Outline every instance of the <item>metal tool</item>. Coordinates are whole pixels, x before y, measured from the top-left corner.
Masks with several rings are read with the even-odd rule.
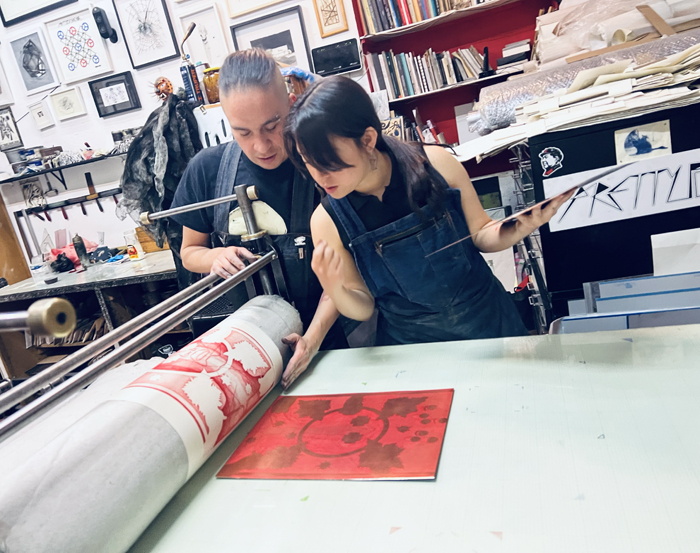
[[[21,211],[25,221],[28,230],[33,244],[36,250],[37,254],[41,252],[41,248],[33,227],[31,223],[30,219],[27,213],[26,209],[22,209]]]
[[[0,313],[0,332],[23,330],[29,330],[36,335],[54,336],[60,338],[67,336],[73,331],[76,325],[76,316],[75,311],[71,303],[64,299],[58,298],[49,298],[35,301],[27,310],[4,313]]]
[[[189,303],[166,316],[164,307],[167,301],[160,304],[143,314],[159,322],[150,326],[144,331],[71,378],[65,381],[19,411],[0,422],[0,439],[6,437],[10,431],[15,430],[33,418],[42,410],[69,392],[86,385],[106,371],[132,356],[138,351],[150,344],[195,313],[265,267],[277,257],[276,252],[270,251],[244,269],[197,297]],[[0,413],[17,404],[17,392],[26,382],[0,396]],[[47,369],[29,380],[38,391],[47,385],[44,374],[51,369]],[[80,358],[82,363],[88,360],[82,354],[86,347],[66,358],[52,367],[61,364],[65,367],[72,358]],[[119,332],[120,327],[105,336]],[[26,393],[26,386],[20,394]],[[198,285],[195,284],[182,292]]]
[[[38,392],[42,389],[61,379],[70,372],[144,327],[154,322],[170,311],[219,281],[221,277],[211,274],[162,302],[156,307],[137,316],[100,338],[88,344],[72,355],[56,363],[33,378],[25,381],[13,389],[11,394],[0,395],[0,413],[4,412]]]
[[[152,224],[154,221],[176,215],[209,207],[220,204],[234,201],[238,201],[238,195],[235,194],[213,199],[153,213],[143,211],[140,215],[140,222],[144,225]],[[246,190],[246,195],[248,199],[257,201],[258,197],[254,186],[248,186]]]

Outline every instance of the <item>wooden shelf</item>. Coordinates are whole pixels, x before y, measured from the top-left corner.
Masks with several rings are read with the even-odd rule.
[[[469,17],[482,12],[520,1],[521,0],[492,0],[492,1],[458,10],[452,10],[441,14],[435,17],[418,22],[374,34],[362,36],[361,40],[369,42],[377,42],[389,40],[393,38],[421,31],[428,28]]]
[[[519,69],[518,71],[506,72],[481,79],[472,79],[454,84],[446,86],[436,90],[431,91],[404,97],[392,100],[389,100],[389,104],[392,105],[409,102],[409,101],[419,99],[437,94],[442,92],[472,85],[476,85],[479,86],[486,82],[492,82],[497,81],[500,79],[505,79],[510,76],[523,73]]]

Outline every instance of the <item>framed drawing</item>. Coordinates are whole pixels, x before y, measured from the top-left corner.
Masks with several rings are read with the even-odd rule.
[[[141,104],[134,83],[133,78],[130,72],[125,72],[89,82],[91,92],[100,117],[106,117],[141,108]]]
[[[95,77],[113,70],[106,47],[89,8],[78,12],[47,22],[46,26],[48,41],[55,61],[61,75],[63,83],[69,84]]]
[[[86,114],[87,113],[83,99],[79,88],[71,88],[50,95],[51,103],[59,121],[63,121]]]
[[[58,8],[77,2],[77,0],[0,0],[0,17],[4,26],[10,26]]]
[[[232,19],[279,3],[285,0],[226,0],[229,17]]]
[[[314,7],[320,32],[322,39],[348,30],[348,24],[343,4],[343,0],[313,0]]]
[[[8,107],[0,109],[0,151],[4,151],[16,148],[22,147],[23,144],[12,113],[11,108]]]
[[[311,72],[312,67],[307,38],[300,6],[295,6],[285,10],[236,25],[230,27],[235,49],[240,50],[257,47],[265,50],[270,54],[283,66],[292,66],[301,68]]]
[[[0,63],[0,107],[9,105],[14,103],[14,101],[9,84],[2,63]]]
[[[46,102],[43,99],[41,102],[28,106],[28,108],[39,130],[43,130],[52,126],[56,123],[55,122]]]
[[[201,7],[179,16],[181,29],[184,33],[192,22],[196,23],[196,28],[185,44],[185,49],[193,63],[200,61],[209,63],[211,67],[217,67],[221,65],[230,51],[225,31],[220,18],[216,3],[206,7]]]
[[[114,6],[133,68],[138,69],[170,59],[180,56],[176,39],[166,5],[165,0],[113,0]]]
[[[403,116],[398,116],[390,119],[381,121],[382,134],[395,138],[399,140],[404,140],[404,125]]]
[[[24,84],[28,94],[41,92],[59,85],[55,70],[51,61],[49,53],[41,30],[9,42]]]

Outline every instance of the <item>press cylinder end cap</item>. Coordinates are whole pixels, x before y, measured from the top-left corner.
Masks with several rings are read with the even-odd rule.
[[[150,212],[142,212],[140,215],[140,220],[141,224],[145,226],[148,225],[152,224],[152,221],[150,219]]]
[[[253,184],[246,189],[246,191],[247,195],[250,200],[258,200],[259,198],[257,194],[256,188]]]
[[[29,308],[27,312],[27,326],[34,334],[41,335],[48,335],[60,338],[68,336],[75,329],[76,323],[76,316],[75,311],[71,303],[64,299],[58,298],[49,298],[34,302]]]

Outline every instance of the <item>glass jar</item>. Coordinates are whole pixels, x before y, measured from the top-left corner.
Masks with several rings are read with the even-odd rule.
[[[204,85],[208,101],[213,104],[219,102],[219,89],[218,85],[219,75],[219,67],[213,67],[204,70]]]

